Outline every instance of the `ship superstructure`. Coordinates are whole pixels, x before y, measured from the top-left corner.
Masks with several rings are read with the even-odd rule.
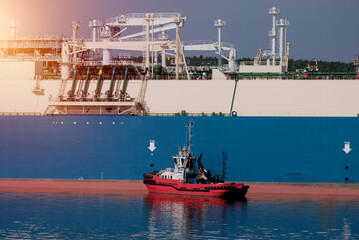
[[[231,44],[222,41],[222,30],[225,26],[225,21],[221,19],[216,20],[214,25],[218,28],[218,41],[181,41],[180,30],[187,18],[178,13],[135,13],[116,16],[105,21],[90,19],[88,26],[92,29],[91,39],[78,38],[77,33],[82,24],[76,20],[72,23],[73,37],[58,36],[21,39],[14,35],[11,39],[0,42],[2,60],[0,66],[4,73],[0,84],[5,88],[13,88],[17,90],[17,94],[5,93],[0,99],[3,104],[1,111],[4,115],[15,111],[18,114],[35,114],[50,115],[54,114],[115,115],[151,115],[155,114],[168,115],[230,115],[234,113],[241,116],[355,116],[359,113],[355,103],[359,100],[354,90],[358,83],[350,81],[359,78],[356,73],[341,74],[313,72],[283,73],[288,66],[289,46],[286,42],[286,28],[289,23],[286,19],[275,20],[280,10],[272,7],[268,13],[274,18],[270,38],[272,43],[270,52],[260,50],[252,63],[241,62],[238,69],[236,62],[236,51]],[[227,65],[214,66],[210,69],[190,66],[186,64],[185,52],[193,50],[213,51],[228,61]],[[142,62],[136,62],[130,57],[124,57],[123,51],[142,52]],[[11,26],[12,33],[19,25],[14,22]],[[182,92],[188,92],[186,99],[180,96]],[[326,79],[335,81],[311,81],[318,79]],[[278,53],[276,43],[279,35],[279,43]],[[349,81],[337,81],[342,78],[349,79]],[[340,97],[344,91],[346,96]],[[318,93],[322,100],[318,101]]]

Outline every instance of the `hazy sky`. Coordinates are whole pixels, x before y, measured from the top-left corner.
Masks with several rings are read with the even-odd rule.
[[[267,11],[270,7],[275,6],[280,9],[279,18],[287,18],[290,22],[287,32],[287,39],[291,44],[290,58],[299,59],[310,59],[314,58],[321,60],[350,62],[354,60],[354,55],[359,54],[359,0],[0,0],[0,38],[6,38],[10,32],[7,26],[8,21],[15,18],[21,25],[18,32],[20,36],[37,35],[43,32],[47,34],[55,34],[62,33],[71,36],[71,20],[82,20],[82,26],[78,33],[82,37],[90,37],[90,30],[88,26],[88,18],[99,19],[104,22],[108,18],[128,13],[163,12],[179,12],[188,18],[181,30],[182,41],[208,39],[217,40],[217,29],[213,26],[215,20],[220,18],[226,21],[226,25],[223,29],[223,41],[234,44],[238,58],[255,56],[259,48],[266,50],[270,49],[268,34],[272,23]]]

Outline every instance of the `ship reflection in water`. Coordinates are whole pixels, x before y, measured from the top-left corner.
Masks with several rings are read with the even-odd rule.
[[[327,196],[271,195],[250,194],[245,201],[229,201],[219,198],[183,196],[158,194],[143,192],[133,193],[112,191],[108,192],[100,191],[85,192],[60,190],[55,191],[10,189],[0,189],[0,239],[280,239],[359,239],[359,199],[355,196],[339,196],[331,197]]]

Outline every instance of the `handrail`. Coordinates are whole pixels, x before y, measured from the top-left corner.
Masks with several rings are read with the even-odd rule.
[[[146,17],[147,13],[128,13],[130,14],[122,15],[106,19],[106,24],[112,23],[115,22],[122,22],[126,20],[127,19],[132,19],[136,18],[141,19],[143,18],[144,20]],[[179,17],[182,15],[179,13],[175,12],[172,12],[168,13],[153,13],[154,18],[170,18]]]

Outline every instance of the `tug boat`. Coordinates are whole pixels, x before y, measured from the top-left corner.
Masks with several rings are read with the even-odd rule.
[[[245,198],[249,186],[245,185],[242,183],[224,183],[224,176],[222,179],[216,178],[212,178],[210,172],[205,169],[201,161],[202,153],[197,160],[192,151],[191,141],[192,135],[192,129],[194,126],[193,120],[188,123],[188,139],[187,146],[181,147],[179,149],[178,155],[173,156],[174,168],[168,168],[164,170],[157,171],[153,168],[153,164],[150,165],[154,172],[143,174],[143,182],[150,192],[174,194],[194,195],[203,196],[208,196],[228,198],[237,198],[235,199]]]

